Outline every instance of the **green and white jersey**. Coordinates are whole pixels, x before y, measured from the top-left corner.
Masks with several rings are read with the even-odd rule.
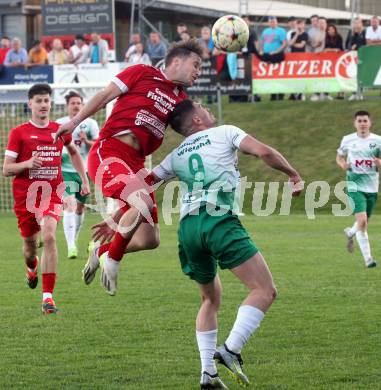
[[[181,188],[182,202],[180,212],[180,219],[189,214],[197,214],[200,206],[208,203],[214,206],[233,211],[238,211],[238,199],[235,193],[235,189],[240,179],[238,168],[237,150],[246,133],[235,126],[224,125],[197,132],[189,136],[158,165],[153,171],[159,178],[166,180],[177,176],[182,183]]]
[[[381,154],[381,136],[372,133],[366,138],[362,138],[357,135],[357,132],[343,137],[339,148],[337,151],[339,155],[346,156],[347,161],[350,165],[350,168],[347,172],[346,178],[348,182],[353,182],[356,184],[356,188],[352,185],[348,184],[348,190],[351,191],[358,191],[370,193],[377,193],[379,186],[379,176],[378,169],[373,161],[375,157],[379,158]]]
[[[83,131],[85,132],[89,140],[97,140],[99,133],[99,127],[97,123],[94,119],[88,118],[77,126],[72,134],[73,143],[79,148],[82,157],[84,161],[85,168],[87,169],[87,158],[90,148],[89,146],[81,142],[80,136],[80,132]],[[72,164],[66,147],[64,147],[62,153],[62,171],[67,172],[76,172],[76,171]],[[67,116],[56,120],[57,123],[62,124],[69,122],[70,118]]]

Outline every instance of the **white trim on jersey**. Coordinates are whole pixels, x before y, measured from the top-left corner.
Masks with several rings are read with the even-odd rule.
[[[122,91],[120,92],[125,93],[129,90],[128,89],[127,85],[122,82],[118,77],[112,77],[114,78],[110,81],[112,82],[117,85],[117,87]]]
[[[5,152],[5,156],[7,156],[11,157],[16,158],[18,157],[18,153],[10,150],[6,150]]]

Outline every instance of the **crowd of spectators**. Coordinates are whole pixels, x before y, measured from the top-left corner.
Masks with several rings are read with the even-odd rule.
[[[268,16],[267,26],[259,35],[255,29],[253,23],[248,15],[244,18],[248,25],[250,34],[248,44],[243,52],[255,54],[263,61],[273,63],[278,63],[283,61],[287,52],[308,52],[315,53],[357,50],[364,45],[381,45],[381,29],[378,17],[374,16],[370,19],[369,27],[365,28],[361,19],[355,18],[347,35],[345,41],[334,24],[328,24],[326,18],[318,15],[311,15],[308,28],[304,19],[292,17],[288,18],[288,29],[279,26],[276,16]],[[16,37],[11,40],[6,36],[2,37],[0,44],[0,64],[4,66],[27,66],[49,64],[53,65],[70,64],[97,63],[106,64],[109,59],[109,43],[94,31],[88,43],[83,35],[76,35],[73,45],[65,49],[61,39],[53,39],[49,53],[39,39],[34,41],[29,52],[23,47],[20,39]],[[168,47],[168,41],[156,31],[151,31],[145,42],[139,33],[132,34],[123,60],[129,65],[142,64],[155,65],[165,58]],[[210,26],[202,26],[194,37],[185,23],[179,23],[176,27],[175,42],[196,38],[204,49],[203,59],[208,60],[213,56],[220,57],[225,55],[214,47]],[[312,95],[312,100],[333,99],[326,93]],[[301,100],[305,98],[302,94],[292,94],[289,98],[295,100]],[[271,100],[280,100],[284,99],[284,94],[273,94]],[[260,102],[260,97],[255,94],[254,99]],[[338,98],[344,98],[339,93]]]
[[[83,35],[76,35],[73,45],[67,50],[64,48],[63,43],[60,39],[54,39],[51,45],[51,50],[48,52],[40,40],[36,40],[33,42],[29,52],[24,48],[20,39],[16,36],[11,40],[6,36],[2,37],[0,43],[0,65],[12,67],[23,66],[44,65],[48,64],[53,65],[91,63],[97,63],[106,64],[108,61],[109,49],[108,42],[101,38],[100,34],[93,32],[88,46]]]

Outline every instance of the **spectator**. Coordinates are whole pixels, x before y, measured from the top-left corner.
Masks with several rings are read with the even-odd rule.
[[[187,25],[184,23],[178,23],[177,26],[177,33],[175,38],[174,41],[177,42],[181,41],[181,35],[183,32],[187,32]]]
[[[268,27],[262,32],[260,42],[260,52],[263,61],[273,63],[278,63],[284,60],[284,51],[287,45],[286,31],[282,28],[278,26],[278,22],[276,17],[270,16],[268,19]],[[283,100],[284,94],[271,94],[271,100]]]
[[[10,40],[8,36],[4,36],[1,38],[0,45],[0,64],[1,66],[4,62],[6,55],[10,49]]]
[[[141,43],[141,37],[139,33],[135,33],[131,35],[131,39],[126,52],[125,57],[125,61],[128,62],[131,55],[136,52],[136,44]]]
[[[181,41],[186,42],[190,40],[191,38],[190,34],[186,31],[185,31],[180,34],[181,38]]]
[[[209,27],[204,25],[201,29],[199,38],[197,38],[197,42],[201,45],[203,49],[203,53],[202,57],[205,61],[211,58],[213,52],[214,46],[213,40],[211,36],[211,31]]]
[[[69,55],[68,50],[64,49],[62,41],[59,39],[54,39],[52,45],[52,50],[49,52],[48,56],[48,60],[50,65],[60,65],[69,63]]]
[[[161,41],[160,35],[156,32],[151,32],[149,35],[149,40],[147,44],[147,53],[149,56],[151,60],[153,65],[154,65],[165,57],[167,50],[166,45],[162,42]]]
[[[367,44],[365,31],[362,20],[359,18],[355,18],[352,23],[352,28],[348,33],[345,44],[345,49],[350,51],[352,50],[356,50],[356,51],[361,47]]]
[[[35,40],[32,45],[32,47],[29,51],[28,58],[28,63],[31,65],[44,65],[48,63],[48,55],[46,50],[42,45],[41,41],[39,40]]]
[[[94,63],[100,63],[104,66],[108,61],[108,51],[109,49],[107,41],[101,38],[101,37],[98,33],[94,32],[91,35],[91,41],[89,49],[89,61],[87,62]]]
[[[308,40],[308,35],[306,31],[305,30],[305,24],[304,20],[300,19],[299,18],[296,22],[296,30],[291,34],[291,38],[289,42],[290,47],[290,51],[294,53],[297,52],[305,52]],[[299,93],[297,94],[291,94],[290,96],[290,100],[301,100],[304,98],[303,94]]]
[[[244,15],[244,20],[247,24],[249,29],[249,36],[247,44],[247,47],[243,49],[243,53],[253,54],[259,58],[260,58],[259,52],[258,51],[259,45],[258,36],[254,28],[252,19],[251,19],[250,15],[246,15],[245,17]],[[256,102],[260,102],[261,98],[259,94],[254,94],[252,99]]]
[[[309,38],[307,47],[307,51],[310,52],[321,52],[324,50],[325,36],[326,25],[323,30],[320,26],[321,23],[320,20],[321,19],[323,20],[324,18],[319,18],[319,16],[317,15],[312,15],[310,19],[311,23],[311,27],[309,29],[307,33]]]
[[[12,47],[7,53],[5,57],[4,64],[6,66],[14,67],[26,65],[28,61],[28,55],[26,49],[22,47],[21,41],[18,37],[12,39]]]
[[[290,45],[291,41],[291,37],[292,35],[296,30],[296,23],[297,21],[295,17],[293,16],[292,16],[288,18],[288,25],[289,29],[286,36],[287,38],[288,48],[287,46],[287,51],[291,51]]]
[[[343,51],[343,40],[342,35],[338,33],[337,28],[334,24],[330,24],[327,28],[326,38],[325,43],[325,47],[324,51],[329,52],[336,52]]]
[[[319,17],[318,20],[318,27],[319,31],[315,36],[313,41],[310,40],[310,45],[311,49],[314,49],[312,51],[316,53],[323,52],[325,48],[326,35],[327,27],[327,21],[325,17]],[[327,98],[328,100],[332,100],[332,96],[331,98],[327,93],[316,93],[312,95],[311,100],[314,101],[324,100]]]
[[[85,36],[78,34],[80,35],[76,35],[74,45],[70,47],[69,54],[69,62],[73,64],[77,64],[86,63],[89,56],[89,47],[86,43],[84,37]]]
[[[381,45],[381,28],[379,25],[379,20],[377,16],[373,16],[370,21],[370,25],[366,30],[366,35],[367,45]]]
[[[338,33],[337,28],[334,24],[329,24],[327,30],[325,45],[325,52],[336,52],[343,51],[343,41],[342,36]],[[339,92],[337,96],[337,99],[344,99],[344,93],[340,92]],[[330,100],[330,99],[329,95],[326,92],[325,97]]]
[[[128,61],[127,61],[129,66],[139,64],[151,65],[151,61],[147,53],[144,52],[144,47],[142,43],[137,43],[133,46],[135,46],[135,50],[129,57]]]

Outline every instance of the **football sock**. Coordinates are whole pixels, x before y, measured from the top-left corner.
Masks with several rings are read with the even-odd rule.
[[[360,231],[356,231],[356,238],[365,262],[367,262],[372,258],[371,253],[369,241],[367,232]]]
[[[211,375],[215,375],[217,372],[215,361],[213,360],[216,349],[217,339],[217,334],[218,330],[216,329],[208,331],[199,332],[201,331],[196,331],[197,342],[200,354],[201,364],[201,372],[205,371]]]
[[[42,284],[43,300],[48,298],[52,298],[52,294],[54,290],[56,278],[56,274],[54,273],[43,273],[42,276]]]
[[[109,251],[110,245],[110,243],[105,243],[107,244],[103,244],[99,246],[98,251],[98,257],[101,257],[105,252]]]
[[[63,220],[63,222],[64,232],[67,243],[68,248],[71,248],[75,246],[76,225],[76,217],[74,212],[72,212],[64,211]]]
[[[355,235],[358,230],[358,226],[357,222],[355,222],[349,231],[349,236],[352,237]]]
[[[232,329],[225,343],[229,350],[235,353],[240,353],[243,347],[246,343],[251,335],[259,326],[261,322],[264,317],[264,313],[260,310],[254,307],[248,305],[244,305],[239,308],[236,320]]]
[[[125,238],[118,232],[116,232],[116,233],[113,240],[110,245],[109,250],[109,257],[114,260],[116,261],[120,261],[125,253],[125,249],[130,240],[130,238]]]
[[[85,215],[84,211],[82,214],[79,214],[75,213],[75,237],[77,238],[81,229],[82,228],[85,216]]]
[[[32,261],[28,262],[27,263],[27,267],[30,272],[35,272],[36,268],[38,264],[38,261],[36,256]]]

